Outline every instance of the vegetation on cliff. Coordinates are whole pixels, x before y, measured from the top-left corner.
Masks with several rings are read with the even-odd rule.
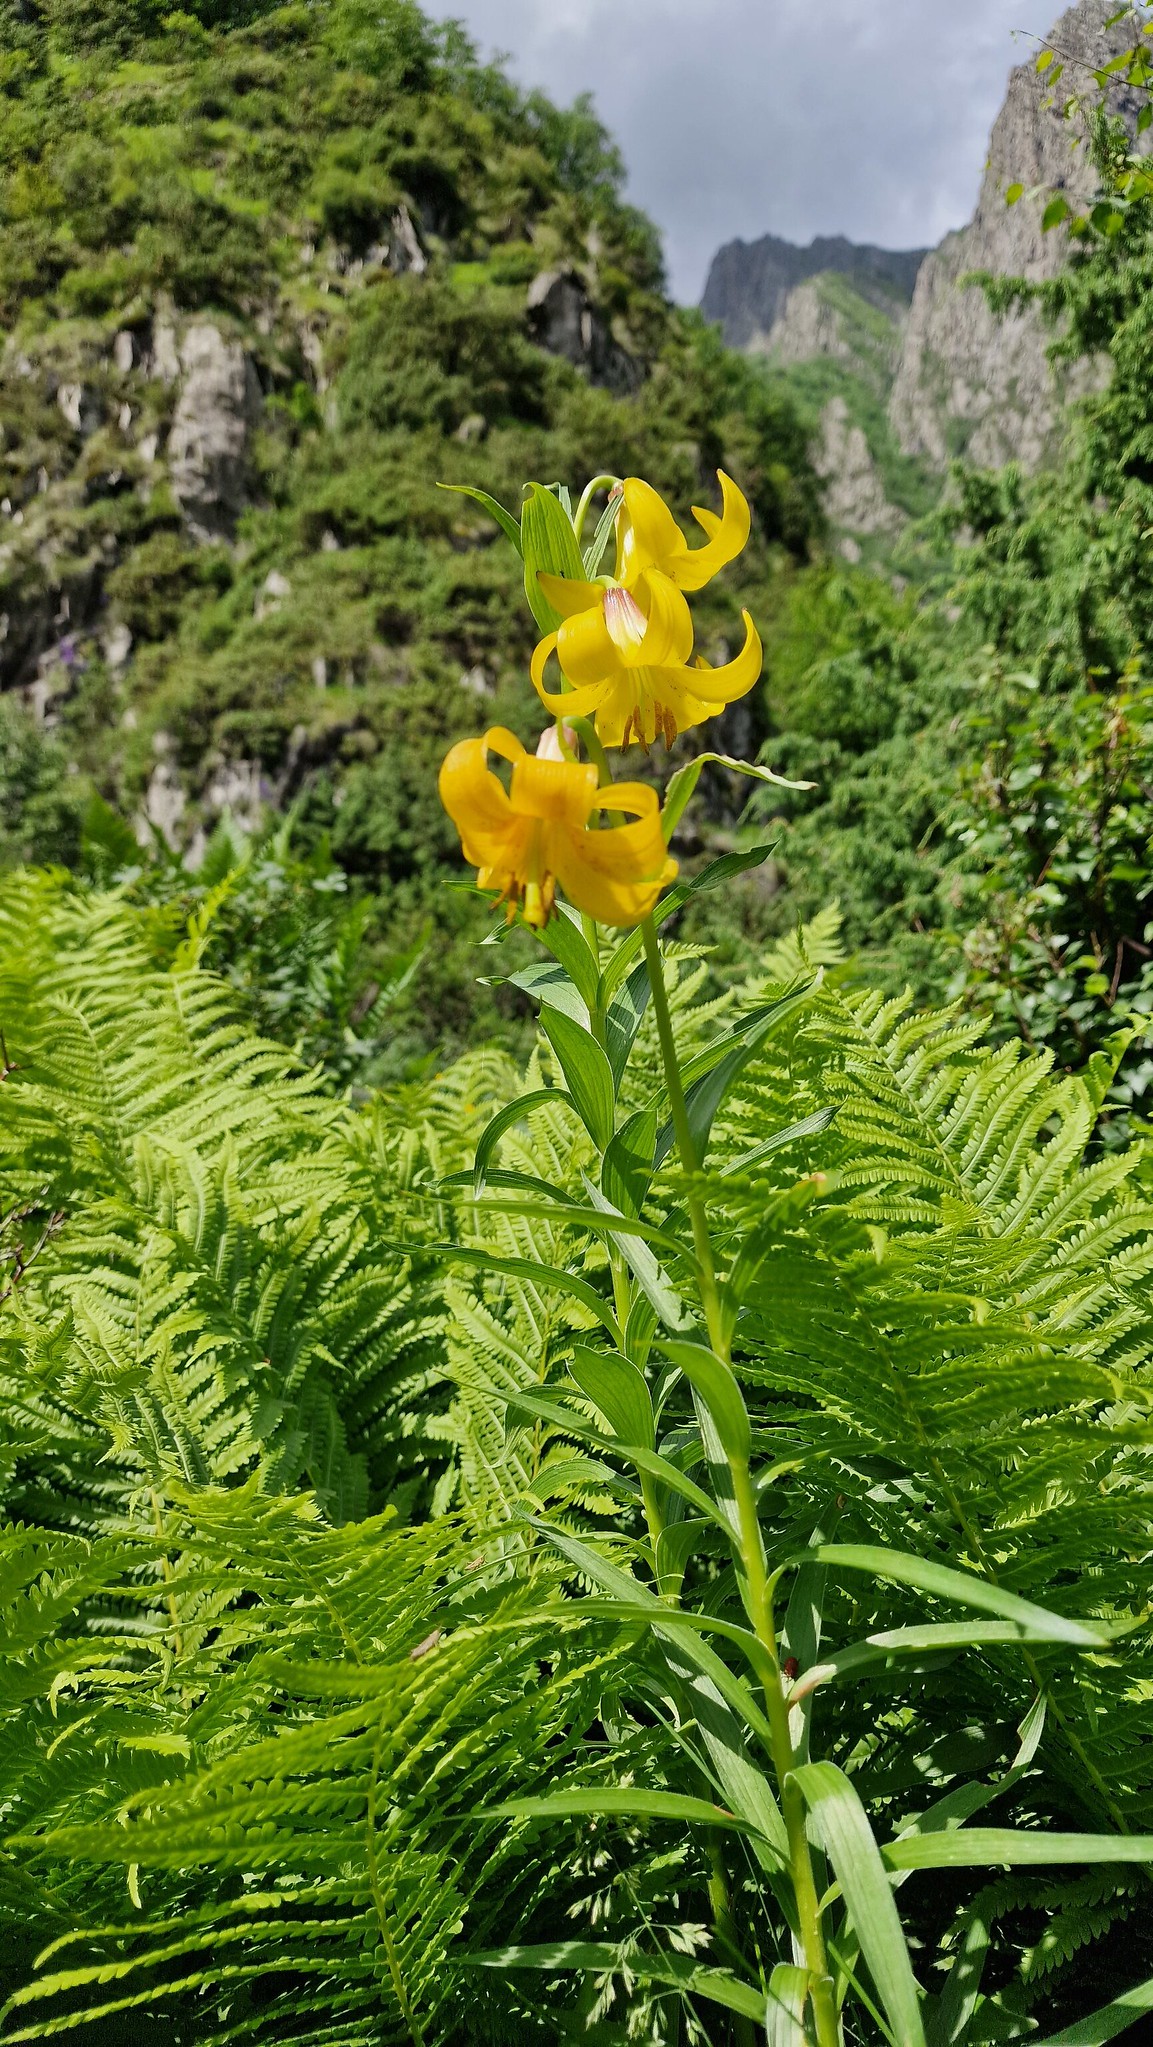
[[[603,2043],[945,2047],[1108,2039],[1152,2004],[1148,1567],[1152,1225],[1146,1143],[1153,806],[1147,398],[1153,330],[1153,196],[1121,130],[1096,129],[1103,200],[1077,224],[1078,259],[1046,294],[1072,349],[1108,351],[1114,372],[1073,422],[1066,462],[1040,479],[956,471],[947,505],[907,536],[902,579],[826,557],[804,422],[774,387],[664,300],[653,231],[622,202],[620,161],[590,112],[525,95],[402,0],[285,7],[3,0],[0,253],[9,328],[1,372],[5,682],[0,731],[0,1620],[8,1652],[0,1685],[0,2038],[124,2042]],[[699,740],[623,750],[614,801],[638,824],[599,829],[627,689],[643,726],[681,724],[737,643],[742,602],[765,639],[765,680],[713,720],[710,738],[813,787],[753,786],[711,764],[687,809]],[[609,635],[588,718],[541,731],[529,657],[565,615],[560,668]],[[644,486],[720,509],[719,467],[745,491],[701,524],[720,595]],[[476,899],[435,787],[446,754],[445,797],[480,879],[522,918]],[[667,629],[661,700],[637,652],[660,604]],[[577,485],[621,541],[608,590]]]
[[[472,913],[439,887],[450,845],[435,796],[435,761],[484,700],[496,719],[526,733],[533,714],[517,578],[485,513],[437,484],[466,483],[514,500],[523,477],[642,470],[683,506],[725,465],[749,491],[758,519],[746,590],[759,596],[776,559],[803,556],[819,524],[803,428],[707,331],[666,303],[655,231],[621,200],[622,162],[587,105],[563,113],[480,62],[457,31],[432,28],[413,6],[334,5],[201,10],[197,17],[92,5],[19,10],[5,63],[0,285],[9,332],[0,384],[5,682],[49,720],[51,737],[5,704],[3,816],[8,845],[35,858],[77,858],[91,790],[129,819],[142,810],[173,845],[199,847],[225,809],[251,823],[262,808],[293,809],[293,843],[306,859],[322,847],[378,909],[368,928],[417,941],[435,901],[443,937],[425,956],[395,1060],[464,1042],[476,1019],[472,969],[442,927],[463,928]]]

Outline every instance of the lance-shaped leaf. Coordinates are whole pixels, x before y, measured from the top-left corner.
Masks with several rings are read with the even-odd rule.
[[[1153,1977],[1122,1994],[1107,2005],[1036,2045],[1036,2047],[1101,2047],[1131,2027],[1135,2027],[1141,2015],[1153,2011]]]
[[[651,1107],[633,1114],[620,1128],[605,1151],[601,1174],[601,1186],[607,1200],[624,1215],[639,1216],[648,1193],[653,1175],[657,1124],[655,1110]]]
[[[522,540],[520,523],[497,500],[484,490],[468,485],[440,483],[439,488],[471,498],[491,515],[514,547],[518,555],[522,554]]]
[[[712,1680],[721,1698],[739,1717],[745,1727],[771,1752],[772,1737],[771,1726],[745,1682],[691,1629],[677,1623],[687,1618],[646,1591],[644,1587],[583,1543],[550,1524],[535,1521],[531,1524],[584,1575],[609,1593],[631,1623],[646,1615],[655,1635],[676,1643],[678,1656]],[[780,1838],[784,1839],[783,1824],[780,1820]],[[771,1837],[779,1838],[774,1824]],[[742,1809],[732,1798],[735,1811]]]
[[[566,905],[558,903],[554,914],[539,934],[542,942],[569,975],[589,1011],[595,1008],[598,999],[599,969],[578,917]]]
[[[548,1393],[527,1388],[515,1391],[508,1398],[508,1409],[548,1422],[562,1432],[602,1449],[615,1451],[694,1507],[699,1515],[727,1535],[728,1525],[719,1506],[670,1459],[637,1443],[622,1444],[615,1442],[590,1422],[556,1397],[550,1398]]]
[[[681,1245],[657,1224],[619,1214],[616,1210],[606,1207],[598,1193],[595,1203],[587,1207],[573,1201],[561,1190],[551,1190],[547,1183],[535,1183],[526,1175],[529,1184],[527,1192],[537,1198],[542,1188],[549,1197],[546,1201],[535,1198],[518,1201],[500,1201],[483,1197],[473,1204],[482,1211],[553,1223],[557,1226],[589,1231],[605,1236],[624,1248],[626,1241],[635,1239],[640,1244],[654,1244],[674,1255],[684,1255]],[[503,1177],[511,1181],[517,1176],[493,1175],[495,1184]]]
[[[619,1344],[621,1334],[611,1307],[592,1285],[578,1275],[528,1259],[500,1256],[475,1247],[452,1244],[415,1245],[393,1242],[388,1247],[407,1257],[440,1258],[498,1276],[518,1279],[536,1286],[564,1293],[591,1311],[607,1330],[614,1344]]]
[[[529,1969],[557,1974],[572,1970],[606,1976],[625,1970],[638,1980],[681,1990],[684,1994],[699,1997],[758,2022],[764,2022],[766,2006],[765,1994],[726,1972],[673,1953],[649,1956],[608,1944],[559,1942],[540,1946],[507,1948],[462,1956],[462,1966],[491,1968],[506,1971]]]
[[[514,1800],[478,1811],[476,1817],[483,1819],[539,1819],[573,1817],[619,1817],[677,1821],[687,1825],[702,1825],[735,1831],[749,1831],[749,1822],[705,1800],[680,1794],[637,1788],[586,1786],[521,1800]]]
[[[549,1007],[570,1017],[584,1029],[590,1026],[589,1008],[568,971],[555,959],[535,960],[527,967],[507,977],[507,985],[517,988],[541,1005],[542,1010]]]
[[[590,1178],[582,1175],[590,1200],[606,1220],[606,1226],[618,1245],[646,1298],[661,1321],[670,1329],[681,1330],[691,1326],[692,1319],[643,1237],[667,1246],[684,1257],[683,1249],[661,1231],[641,1225],[619,1213]],[[614,1218],[619,1227],[612,1228]]]
[[[616,1082],[619,1087],[634,1042],[651,997],[651,989],[646,962],[642,960],[629,974],[620,991],[609,1005],[605,1018],[606,1047]]]
[[[536,1109],[562,1103],[571,1108],[576,1108],[572,1098],[559,1090],[535,1090],[510,1104],[496,1114],[485,1128],[478,1143],[473,1170],[473,1187],[478,1198],[484,1190],[488,1169],[500,1140],[508,1131],[527,1118]]]
[[[925,2047],[920,1996],[885,1865],[861,1801],[846,1774],[831,1762],[802,1764],[793,1775],[809,1810],[811,1822],[834,1869],[854,1933],[893,2036],[901,2047]]]
[[[879,1632],[861,1641],[829,1654],[828,1658],[805,1669],[789,1692],[789,1705],[796,1705],[817,1688],[899,1655],[929,1659],[941,1654],[982,1647],[1012,1647],[1024,1643],[1066,1642],[1066,1634],[1039,1626],[1025,1627],[1017,1622],[988,1620],[918,1625]]]
[[[544,634],[556,632],[563,621],[545,597],[538,580],[541,572],[579,581],[584,581],[584,565],[571,517],[554,492],[537,483],[528,485],[520,523],[521,549],[524,561],[526,595],[535,620]]]
[[[573,1101],[598,1151],[603,1152],[612,1139],[615,1119],[615,1087],[607,1056],[590,1031],[560,1010],[547,1007],[541,1012],[541,1024],[557,1058]]]
[[[961,2047],[977,2006],[990,1944],[990,1927],[979,1910],[975,1911],[965,1926],[955,1958],[939,1998],[928,2014],[926,2028],[928,2047]]]
[[[674,774],[668,785],[662,811],[662,828],[667,845],[694,792],[702,772],[707,765],[716,765],[746,777],[794,791],[809,791],[818,786],[811,782],[791,781],[764,767],[715,753],[706,752],[697,756]]]
[[[802,1563],[796,1574],[781,1633],[781,1647],[784,1657],[794,1659],[802,1673],[815,1664],[820,1650],[827,1576],[827,1570],[813,1559]],[[802,1701],[790,1714],[790,1734],[796,1758],[801,1762],[809,1760],[811,1703]],[[819,1529],[812,1539],[811,1547],[815,1552],[822,1540]]]
[[[619,487],[610,492],[608,502],[600,517],[592,540],[584,552],[584,572],[587,579],[595,578],[598,574],[621,507],[622,499]]]
[[[699,1164],[705,1160],[715,1115],[741,1072],[772,1033],[808,1002],[817,983],[813,982],[789,993],[768,1008],[753,1014],[689,1064],[684,1078],[691,1083],[686,1091],[686,1108]],[[660,1164],[675,1143],[675,1128],[670,1118],[657,1136],[656,1163]],[[701,1078],[693,1077],[706,1067]]]
[[[747,1465],[752,1447],[751,1423],[741,1389],[731,1368],[704,1345],[679,1340],[663,1342],[659,1347],[684,1373],[690,1384],[706,1405],[715,1425],[726,1456]]]
[[[1153,1836],[1062,1833],[1039,1831],[958,1827],[944,1832],[903,1836],[883,1847],[884,1862],[892,1869],[988,1868],[1074,1864],[1147,1864],[1153,1861]]]
[[[579,1345],[574,1352],[568,1368],[576,1383],[604,1416],[616,1436],[625,1444],[634,1444],[651,1451],[655,1444],[655,1422],[651,1395],[646,1380],[637,1367],[618,1353],[597,1351]]]
[[[1046,1638],[1080,1648],[1101,1650],[1112,1647],[1112,1632],[1104,1622],[1088,1623],[1060,1615],[1009,1592],[974,1574],[960,1572],[931,1560],[878,1547],[824,1545],[817,1553],[818,1561],[828,1565],[834,1575],[839,1571],[861,1571],[875,1578],[913,1587],[1016,1623],[1022,1629],[1050,1630]]]
[[[722,1168],[721,1177],[727,1178],[752,1171],[779,1149],[810,1136],[822,1134],[831,1124],[839,1113],[839,1105],[830,1105],[795,1123],[774,1133],[760,1144]]]
[[[810,1979],[807,1970],[790,1964],[778,1964],[773,1970],[770,1980],[767,2003],[767,2047],[809,2047],[804,2018]]]

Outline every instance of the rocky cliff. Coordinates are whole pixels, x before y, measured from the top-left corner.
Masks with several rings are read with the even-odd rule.
[[[1012,71],[1005,101],[995,125],[974,220],[929,252],[891,253],[829,237],[801,250],[770,235],[752,244],[734,240],[717,252],[701,306],[735,346],[769,355],[779,366],[840,362],[874,389],[881,369],[890,431],[903,455],[939,471],[957,454],[989,468],[1014,460],[1034,470],[1055,454],[1063,405],[1098,374],[1091,362],[1058,372],[1048,359],[1052,336],[1033,308],[994,315],[980,287],[963,281],[978,272],[1043,281],[1056,275],[1069,250],[1065,234],[1041,231],[1044,206],[1052,190],[1064,190],[1075,204],[1091,198],[1095,181],[1082,126],[1062,118],[1064,92],[1091,89],[1093,73],[1133,42],[1132,25],[1117,19],[1117,0],[1080,0],[1059,18],[1049,38],[1066,65],[1059,92],[1030,59]],[[841,283],[887,318],[892,360],[884,371],[884,349],[859,355],[860,319],[846,321],[844,301],[831,303],[829,285]],[[1123,87],[1116,87],[1110,103],[1135,128],[1138,101]],[[845,421],[821,418],[822,442],[838,441]],[[1005,193],[1015,183],[1040,194],[1009,208]],[[857,417],[877,458],[877,425]]]
[[[772,348],[775,328],[786,311],[790,295],[810,280],[826,273],[850,278],[865,295],[908,304],[926,251],[894,252],[852,242],[842,237],[818,237],[804,249],[771,234],[750,244],[738,239],[722,247],[712,262],[701,304],[705,317],[720,324],[729,345],[741,348]]]
[[[939,466],[960,452],[981,466],[997,466],[1011,459],[1035,469],[1052,453],[1063,399],[1093,374],[1091,365],[1062,380],[1047,360],[1051,334],[1032,308],[996,317],[979,287],[961,283],[968,274],[981,271],[1039,281],[1054,277],[1068,254],[1065,235],[1041,232],[1044,198],[1026,198],[1010,209],[1005,200],[1010,184],[1065,190],[1075,203],[1091,198],[1095,182],[1080,128],[1064,120],[1053,104],[1053,89],[1031,60],[1015,69],[994,132],[975,219],[927,257],[918,276],[891,403],[891,418],[903,449]],[[1060,93],[1090,86],[1090,73],[1133,42],[1132,26],[1116,20],[1116,0],[1082,0],[1058,19],[1050,38],[1067,66]],[[1123,91],[1114,100],[1120,112],[1129,111]]]

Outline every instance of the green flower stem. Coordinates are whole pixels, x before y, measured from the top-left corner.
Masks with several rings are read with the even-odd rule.
[[[709,1830],[706,1835],[706,1847],[710,1868],[708,1891],[718,1943],[726,1960],[741,1967],[745,1962],[732,1909],[725,1855],[725,1839],[719,1830]],[[736,2047],[757,2047],[757,2036],[752,2020],[742,2015],[734,2015],[732,2022],[732,2037]]]
[[[584,715],[558,719],[558,732],[562,724],[567,724],[584,746],[590,762],[597,767],[600,788],[610,786],[613,779],[612,772],[605,749],[596,732],[594,720]],[[561,734],[560,743],[564,752],[566,743]]]
[[[718,1355],[727,1357],[720,1300],[706,1209],[700,1192],[700,1166],[690,1125],[680,1071],[658,937],[651,915],[640,924],[642,933],[674,1130],[687,1184],[687,1199],[700,1275],[701,1301],[711,1342]]]
[[[605,489],[610,491],[617,487],[619,480],[615,475],[603,474],[593,478],[586,487],[579,501],[573,522],[578,545],[581,540],[586,519],[593,500],[599,491]]]
[[[765,1687],[766,1706],[772,1735],[772,1751],[788,1838],[801,1943],[810,1977],[810,1995],[818,2047],[840,2047],[841,2035],[827,1958],[803,1800],[793,1774],[797,1760],[790,1731],[789,1714],[781,1681],[770,1585],[766,1571],[755,1490],[748,1461],[729,1458],[740,1527],[740,1548],[749,1594],[749,1605],[757,1638],[768,1653],[778,1680]]]
[[[760,1530],[755,1489],[748,1460],[729,1459],[739,1522],[738,1548],[748,1590],[749,1608],[757,1637],[768,1654],[775,1677],[764,1689],[772,1739],[772,1755],[787,1832],[800,1940],[810,1979],[810,2000],[817,2047],[840,2047],[841,2033],[829,1969],[802,1796],[794,1778],[796,1763],[779,1663],[771,1597]],[[641,925],[673,1124],[688,1191],[688,1202],[700,1275],[701,1303],[713,1349],[727,1364],[732,1361],[723,1322],[707,1215],[700,1189],[701,1166],[689,1121],[656,928],[650,915]]]

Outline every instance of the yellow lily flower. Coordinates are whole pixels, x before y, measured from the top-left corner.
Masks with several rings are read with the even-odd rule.
[[[441,800],[459,830],[466,859],[478,868],[478,886],[498,890],[509,905],[509,916],[519,904],[529,925],[542,928],[552,914],[558,882],[574,908],[607,925],[626,927],[638,923],[652,910],[663,887],[677,873],[677,863],[669,858],[662,834],[657,794],[652,788],[634,782],[599,789],[596,767],[578,762],[531,756],[510,731],[496,726],[480,738],[461,741],[450,750],[438,777]],[[636,820],[610,829],[590,828],[593,812],[621,812]],[[491,751],[512,765],[508,792],[487,761]]]
[[[531,666],[532,680],[543,705],[554,718],[594,715],[597,735],[605,746],[626,747],[634,738],[648,748],[659,732],[670,747],[676,737],[749,692],[761,674],[764,650],[749,613],[742,613],[746,636],[741,652],[722,668],[689,664],[693,631],[681,594],[660,574],[645,574],[633,592],[618,586],[583,584],[543,575],[540,582],[557,611],[572,606],[558,631],[538,644]],[[570,689],[554,693],[545,687],[546,664],[555,652]]]
[[[668,577],[680,590],[697,591],[742,552],[750,535],[751,521],[748,503],[741,491],[723,471],[718,471],[723,507],[722,516],[694,506],[692,515],[706,534],[706,545],[691,551],[684,534],[658,493],[640,478],[626,479],[622,487],[622,506],[617,525],[618,545],[616,580],[629,589],[645,573],[656,571]]]
[[[706,545],[693,551],[659,495],[639,478],[625,481],[618,523],[617,576],[592,583],[541,573],[539,586],[564,622],[536,647],[531,676],[544,707],[555,717],[594,715],[598,737],[607,746],[626,747],[634,738],[648,748],[659,732],[667,743],[748,692],[761,674],[763,650],[748,613],[743,613],[746,641],[738,657],[718,670],[689,664],[693,643],[692,619],[682,591],[698,589],[742,550],[750,530],[749,508],[741,492],[722,471],[723,516],[694,508],[694,516],[707,534]],[[550,693],[543,682],[548,662],[555,652],[569,690]]]

